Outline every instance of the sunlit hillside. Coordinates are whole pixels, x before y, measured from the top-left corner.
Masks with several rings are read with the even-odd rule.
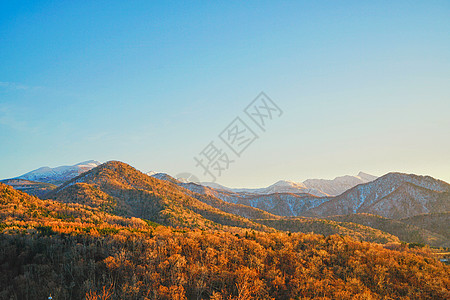
[[[450,267],[436,260],[426,248],[415,249],[398,243],[382,245],[357,241],[349,237],[334,235],[327,237],[311,234],[274,232],[270,233],[241,228],[238,232],[167,227],[137,218],[127,218],[110,215],[99,206],[95,208],[78,204],[67,204],[35,198],[5,185],[0,185],[1,232],[0,237],[0,299],[44,299],[51,293],[54,299],[128,299],[289,299],[293,298],[368,299],[445,299],[450,297]]]

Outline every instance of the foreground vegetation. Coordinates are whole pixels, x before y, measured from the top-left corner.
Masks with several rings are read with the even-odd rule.
[[[383,245],[357,241],[348,236],[332,235],[328,237],[312,234],[273,232],[264,232],[243,228],[223,226],[221,230],[205,230],[167,227],[138,218],[128,218],[112,215],[100,208],[94,208],[73,203],[69,204],[35,198],[4,185],[0,185],[0,299],[45,299],[51,293],[54,299],[310,299],[448,299],[450,295],[450,267],[441,263],[425,248],[410,248],[406,244],[390,243]]]
[[[0,236],[1,262],[1,299],[44,299],[50,292],[55,299],[81,299],[88,296],[102,295],[104,289],[110,293],[112,299],[307,299],[322,297],[326,299],[447,299],[450,295],[450,269],[421,250],[415,250],[398,244],[385,246],[355,241],[350,238],[335,235],[325,238],[320,235],[249,232],[238,235],[225,232],[206,232],[198,230],[175,230],[159,225],[156,229],[142,232],[126,229],[99,232],[95,229],[79,233],[59,233],[50,228],[40,229],[34,234],[4,234]]]

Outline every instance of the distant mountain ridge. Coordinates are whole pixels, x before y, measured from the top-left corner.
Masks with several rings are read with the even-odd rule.
[[[242,194],[244,193],[248,194],[263,195],[278,193],[308,194],[320,197],[337,195],[350,188],[362,183],[370,182],[378,177],[361,172],[356,176],[347,175],[338,177],[332,180],[320,179],[308,179],[303,182],[297,182],[285,180],[281,180],[267,187],[261,188],[229,188],[216,183],[203,182],[200,184],[219,190],[231,191]],[[47,166],[39,168],[19,176],[11,179],[17,179],[59,185],[78,176],[79,175],[100,165],[100,162],[93,160],[89,160],[70,166],[61,166],[53,168]],[[168,174],[152,171],[145,173],[148,175],[162,180]],[[181,178],[176,179],[184,183],[190,182]]]
[[[230,188],[222,186],[217,184],[205,183],[200,183],[203,185],[212,187],[217,189],[221,189],[238,193],[255,194],[260,195],[264,195],[277,193],[310,194],[317,196],[329,196],[322,191],[315,188],[311,188],[302,183],[295,182],[286,180],[281,180],[267,187],[263,188],[257,188],[253,189],[249,188]]]
[[[378,178],[378,177],[360,171],[357,176],[346,175],[335,178],[331,180],[323,179],[308,179],[302,182],[297,182],[285,180],[281,180],[267,187],[263,188],[250,189],[246,188],[230,188],[216,183],[208,182],[202,182],[200,184],[214,188],[241,193],[262,194],[284,193],[305,194],[309,194],[320,197],[327,196],[336,196],[357,185],[370,182]],[[149,173],[150,177],[155,174]]]
[[[304,213],[304,215],[315,216],[319,216],[344,215],[358,213],[367,213],[379,215],[383,217],[396,219],[405,218],[420,214],[438,212],[445,212],[450,211],[450,185],[443,181],[427,176],[420,176],[412,174],[394,173],[389,173],[373,181],[365,184],[359,185],[349,190],[338,196],[331,198],[320,205]]]
[[[38,182],[48,183],[58,185],[96,167],[102,163],[94,160],[89,160],[70,166],[61,166],[53,168],[47,167],[49,166],[42,167],[27,173],[14,178],[12,179],[20,179]]]
[[[343,176],[330,180],[315,180],[324,187],[328,184],[359,184],[337,196],[319,196],[307,193],[308,189],[305,184],[286,181],[280,181],[268,187],[259,189],[230,189],[217,184],[213,187],[176,179],[164,173],[153,172],[145,174],[122,162],[112,161],[93,168],[98,162],[91,161],[75,165],[77,172],[65,174],[72,176],[80,174],[58,186],[46,183],[20,179],[2,180],[7,184],[33,195],[66,203],[78,203],[113,215],[142,218],[165,225],[218,230],[220,228],[232,231],[239,227],[261,231],[288,230],[292,232],[313,232],[326,235],[335,234],[349,235],[359,240],[383,242],[401,240],[438,246],[450,246],[448,230],[440,228],[448,226],[450,206],[450,184],[430,177],[398,173],[390,173],[371,181],[375,177],[361,172],[356,176]],[[73,169],[66,167],[58,169],[63,171]],[[29,172],[35,175],[48,172]],[[65,172],[55,172],[59,175]]]
[[[320,197],[312,194],[299,192],[304,190],[301,185],[288,185],[298,193],[275,192],[274,185],[264,189],[257,189],[257,192],[251,193],[252,189],[231,189],[215,185],[216,188],[201,185],[190,182],[186,183],[178,181],[166,174],[159,173],[153,175],[161,179],[166,180],[198,193],[211,195],[227,202],[246,205],[264,210],[275,215],[286,216],[306,216],[322,218],[328,216],[361,213],[375,214],[386,218],[397,219],[405,218],[420,214],[450,211],[450,185],[443,181],[435,179],[429,176],[420,176],[411,174],[395,173],[389,173],[372,181],[374,176],[362,173],[358,174],[356,181],[346,176],[336,178],[334,182],[351,182],[351,184],[362,181],[370,181],[365,183],[361,183],[337,196],[330,196]],[[318,182],[328,184],[329,181],[318,180]]]
[[[203,195],[211,196],[227,202],[239,205],[243,205],[262,210],[280,216],[297,216],[302,212],[306,210],[319,205],[329,198],[315,196],[306,192],[300,193],[304,189],[297,190],[292,186],[287,187],[292,189],[297,193],[277,192],[265,194],[261,191],[264,189],[258,189],[260,193],[256,192],[252,193],[248,191],[252,189],[238,189],[235,191],[231,189],[221,188],[215,188],[191,182],[186,182],[176,179],[165,173],[157,173],[150,176],[158,179],[167,181],[177,185],[198,194]],[[277,190],[269,186],[270,190]]]
[[[314,188],[319,190],[327,194],[332,196],[336,196],[341,194],[347,190],[361,184],[370,182],[378,178],[378,177],[365,173],[359,171],[358,175],[354,176],[347,175],[338,177],[332,180],[320,179],[309,179],[303,182],[304,185],[309,188]]]

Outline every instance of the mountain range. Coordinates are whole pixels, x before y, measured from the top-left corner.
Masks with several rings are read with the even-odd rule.
[[[344,176],[329,180],[311,179],[301,183],[280,181],[266,188],[256,189],[233,189],[217,185],[196,183],[178,180],[164,173],[145,174],[122,162],[112,161],[101,165],[93,160],[67,167],[42,168],[3,182],[30,194],[64,203],[77,203],[122,217],[136,217],[165,225],[218,230],[238,228],[248,228],[260,231],[284,230],[306,232],[310,231],[327,235],[335,233],[350,235],[357,239],[372,241],[388,241],[403,240],[437,246],[450,245],[448,232],[439,228],[449,226],[448,213],[450,209],[450,187],[447,183],[428,176],[419,176],[411,174],[389,173],[378,178],[361,172],[356,176]],[[330,193],[337,193],[345,186],[353,186],[337,196],[318,191],[322,189]],[[55,185],[48,182],[57,183],[69,177],[68,181]],[[44,182],[28,180],[24,178],[40,179]]]
[[[303,194],[311,194],[315,196],[336,196],[357,185],[375,180],[378,177],[362,172],[360,172],[355,176],[348,175],[337,177],[331,180],[323,179],[308,179],[302,182],[297,182],[285,180],[281,180],[267,187],[254,189],[242,188],[231,188],[212,182],[202,182],[201,185],[207,186],[215,189],[235,192],[239,193],[260,194],[286,193]],[[159,173],[149,172],[148,176],[154,176]],[[181,180],[178,177],[178,181],[189,182],[185,180]]]
[[[158,173],[154,175],[161,179],[171,182],[195,192],[213,196],[231,203],[246,205],[264,210],[276,215],[287,216],[298,216],[321,217],[333,215],[342,215],[360,213],[367,213],[379,215],[388,218],[400,219],[426,213],[450,211],[450,184],[427,176],[419,176],[411,174],[389,173],[372,181],[358,185],[337,196],[329,196],[321,197],[308,193],[304,190],[298,190],[294,193],[284,192],[263,193],[267,189],[258,189],[255,193],[248,189],[242,189],[236,190],[224,188],[219,189],[188,182],[181,182],[165,174]],[[274,190],[274,185],[269,188]]]
[[[345,175],[332,180],[320,179],[309,179],[302,182],[296,182],[285,180],[281,180],[267,187],[254,189],[242,188],[229,188],[216,183],[208,182],[202,182],[201,185],[207,186],[219,190],[223,190],[232,192],[262,195],[278,193],[309,194],[320,197],[325,196],[333,196],[338,195],[351,188],[359,184],[366,183],[374,180],[378,177],[361,172],[355,176]],[[11,179],[17,180],[10,182],[20,189],[21,183],[29,188],[32,183],[46,183],[55,185],[59,185],[101,164],[101,163],[95,160],[91,160],[68,166],[61,166],[53,168],[46,166],[37,169]],[[151,171],[145,174],[158,178],[167,174]],[[189,181],[178,178],[177,180],[183,182],[188,183]]]
[[[344,220],[278,217],[247,206],[257,219],[242,218],[193,199],[189,194],[226,209],[240,208],[233,205],[227,206],[226,202],[196,194],[170,182],[150,177],[123,163],[108,162],[80,175],[51,191],[51,199],[40,199],[0,183],[0,299],[45,299],[51,296],[58,299],[294,299],[300,296],[306,299],[324,298],[331,299],[406,299],[405,295],[414,295],[413,299],[448,299],[450,295],[449,267],[437,259],[445,254],[441,250],[427,248],[415,243],[400,243],[398,237],[385,231],[394,229],[404,239],[413,237],[420,227],[371,215],[356,215]],[[433,226],[433,222],[444,222],[447,216],[441,214],[430,223],[428,215],[410,219],[404,222]],[[358,220],[386,230],[358,224]],[[401,230],[402,224],[409,229]]]

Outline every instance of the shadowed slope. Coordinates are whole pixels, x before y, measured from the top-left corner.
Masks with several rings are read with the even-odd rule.
[[[427,244],[436,247],[450,247],[450,239],[436,231],[429,230],[436,227],[434,225],[429,228],[425,226],[419,226],[420,222],[416,222],[412,221],[409,223],[402,220],[394,220],[375,215],[362,213],[361,214],[341,215],[327,217],[327,219],[342,222],[351,222],[367,226],[389,233],[398,237],[402,241],[410,243],[416,243]],[[448,227],[444,224],[449,224],[448,220],[439,219],[441,227]]]
[[[442,213],[438,213],[422,214],[399,220],[405,223],[423,228],[436,233],[440,234],[444,236],[450,241],[450,212],[444,212]]]

